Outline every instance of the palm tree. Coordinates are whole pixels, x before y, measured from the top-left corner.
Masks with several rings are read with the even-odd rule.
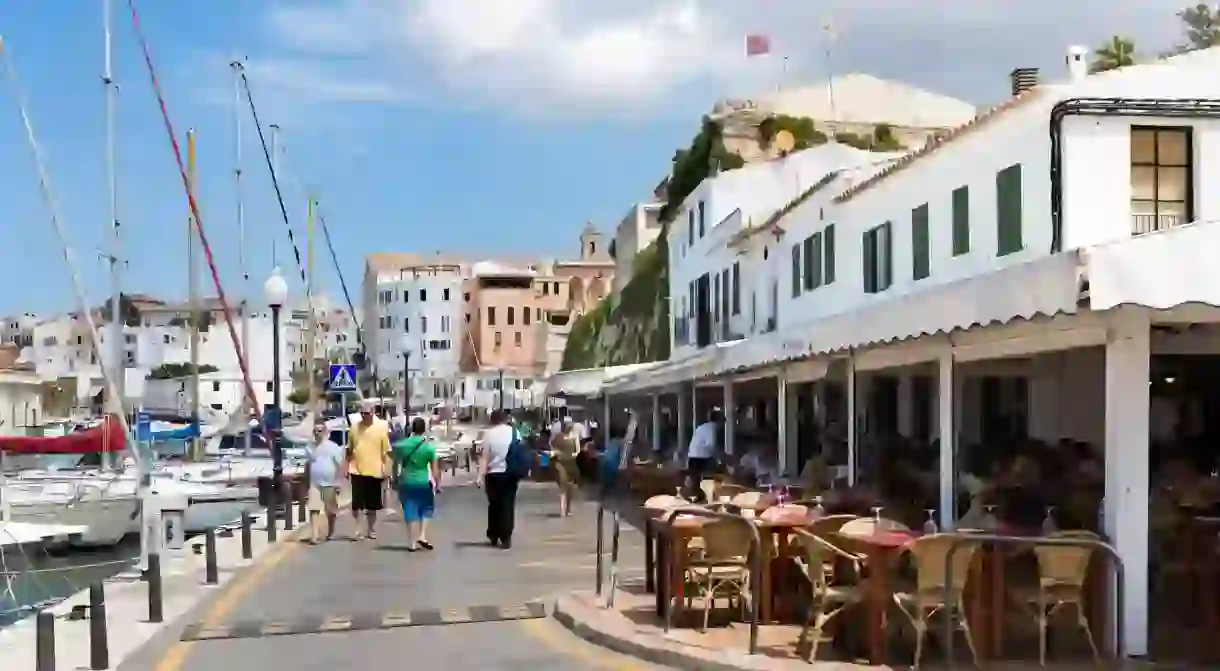
[[[1134,64],[1135,60],[1135,45],[1132,39],[1116,35],[1111,37],[1108,41],[1094,51],[1094,59],[1090,67],[1090,72],[1095,73],[1103,72]]]

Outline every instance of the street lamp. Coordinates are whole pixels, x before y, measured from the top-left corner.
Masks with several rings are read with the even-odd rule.
[[[404,421],[409,422],[411,414],[411,395],[410,358],[411,353],[410,347],[413,341],[407,333],[403,333],[400,338],[400,346],[402,351],[403,365],[403,375],[404,381],[403,386],[404,398],[403,413]]]
[[[264,292],[272,317],[272,335],[273,355],[272,359],[273,391],[273,408],[278,420],[282,424],[280,373],[280,311],[288,298],[288,287],[277,266],[264,284]],[[272,437],[273,443],[271,447],[273,463],[272,491],[267,520],[267,533],[269,541],[276,541],[276,519],[283,496],[283,458],[280,440],[280,429],[278,425]]]

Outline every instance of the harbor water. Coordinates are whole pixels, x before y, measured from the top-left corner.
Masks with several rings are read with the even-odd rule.
[[[108,579],[131,568],[138,560],[139,540],[131,537],[115,547],[52,552],[35,551],[24,556],[15,556],[16,551],[8,552],[0,551],[0,629],[33,614],[41,607],[50,605],[87,588],[91,583]]]

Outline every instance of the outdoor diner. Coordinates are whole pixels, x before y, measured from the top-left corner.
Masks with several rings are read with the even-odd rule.
[[[699,646],[807,661],[834,660],[915,667],[1017,661],[1035,664],[1095,664],[1122,658],[1214,664],[1220,652],[1220,422],[1212,407],[1220,402],[1220,357],[1187,353],[1214,328],[1195,326],[1188,332],[1153,333],[1143,373],[1118,367],[1111,347],[1032,351],[998,359],[966,355],[950,363],[909,355],[881,360],[857,355],[743,371],[721,347],[719,365],[665,362],[614,377],[586,396],[604,404],[607,425],[635,418],[616,506],[645,536],[643,548],[621,552],[619,566],[642,567],[643,580],[618,585],[613,606],[638,625]],[[715,435],[712,460],[691,459],[703,435]],[[1146,397],[1115,394],[1116,381],[1138,388]]]

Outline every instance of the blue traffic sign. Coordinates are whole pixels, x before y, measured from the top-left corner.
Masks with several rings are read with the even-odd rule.
[[[356,368],[355,364],[331,364],[329,374],[329,389],[336,392],[353,391],[357,391],[356,376]]]
[[[140,411],[136,413],[136,438],[140,441],[148,441],[152,439],[151,424],[151,416],[149,412]]]

